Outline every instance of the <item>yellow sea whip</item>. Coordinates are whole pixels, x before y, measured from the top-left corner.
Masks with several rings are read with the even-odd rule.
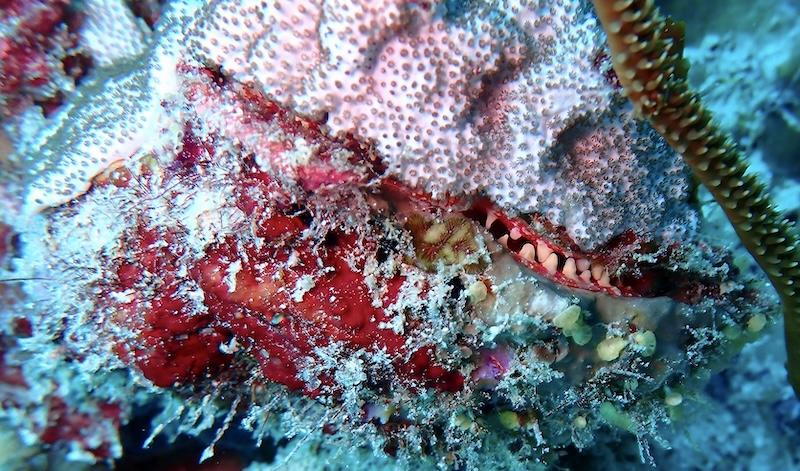
[[[763,186],[753,174],[746,174],[747,166],[730,137],[713,123],[711,115],[701,104],[698,95],[689,88],[686,79],[688,64],[683,57],[683,26],[661,16],[652,0],[593,0],[598,17],[606,33],[615,72],[637,113],[648,119],[653,126],[684,159],[693,172],[720,204],[744,245],[766,273],[782,300],[788,360],[788,378],[796,393],[800,396],[800,246],[793,226],[776,211]]]

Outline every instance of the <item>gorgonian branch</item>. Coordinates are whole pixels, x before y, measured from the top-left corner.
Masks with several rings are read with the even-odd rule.
[[[731,138],[714,124],[710,112],[703,107],[697,94],[690,89],[686,80],[688,66],[683,56],[683,26],[662,17],[651,0],[593,0],[598,17],[607,35],[614,68],[625,91],[638,113],[649,120],[653,126],[684,159],[697,177],[712,194],[723,209],[743,243],[768,276],[782,300],[788,356],[788,377],[796,392],[800,393],[800,253],[797,236],[791,224],[780,215],[773,205],[763,186],[754,175],[746,173],[747,167]]]

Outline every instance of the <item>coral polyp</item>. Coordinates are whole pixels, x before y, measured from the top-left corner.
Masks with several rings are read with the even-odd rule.
[[[522,469],[566,466],[580,453],[604,448],[615,433],[635,444],[644,460],[708,375],[767,325],[778,311],[773,296],[730,248],[716,240],[695,200],[690,173],[658,132],[636,118],[609,66],[602,30],[587,1],[480,2],[241,2],[185,0],[136,4],[110,0],[68,3],[67,12],[86,18],[79,32],[94,69],[44,115],[27,88],[14,93],[20,110],[2,122],[12,149],[0,158],[0,277],[0,397],[0,430],[39,466],[149,466],[151,461],[184,463],[182,442],[196,443],[188,459],[251,469],[357,466],[338,457],[356,455],[359,467],[418,467],[424,469]]]

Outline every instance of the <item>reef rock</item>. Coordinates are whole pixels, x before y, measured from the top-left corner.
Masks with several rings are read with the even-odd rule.
[[[144,445],[174,457],[173,443],[180,434],[200,437],[203,461],[221,448],[258,467],[262,440],[275,440],[285,464],[298,449],[304,460],[329,460],[337,448],[420,467],[509,468],[569,464],[571,451],[597,445],[608,428],[635,438],[643,452],[710,367],[760,331],[773,315],[772,299],[724,248],[707,243],[686,170],[655,132],[633,116],[611,71],[599,27],[587,3],[571,1],[381,2],[177,1],[130,10],[122,1],[82,1],[84,49],[97,67],[46,116],[33,100],[3,123],[12,150],[1,157],[0,286],[2,427],[20,430],[27,455],[49,446],[70,463],[125,460],[120,440],[136,420],[154,420]],[[245,451],[225,439],[234,429],[254,438]]]

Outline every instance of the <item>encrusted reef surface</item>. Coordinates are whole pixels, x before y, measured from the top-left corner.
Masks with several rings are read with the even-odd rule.
[[[94,469],[103,467],[185,469],[203,461],[205,469],[517,469],[578,468],[596,460],[632,468],[679,461],[685,437],[674,429],[698,427],[707,379],[768,327],[779,311],[774,294],[733,241],[677,156],[649,126],[636,117],[620,89],[589,1],[203,1],[0,1],[0,75],[14,80],[1,89],[0,180],[0,394],[0,469]],[[766,132],[753,141],[778,176],[788,164]],[[718,398],[734,383],[711,379]],[[778,105],[767,117],[792,124]],[[750,352],[775,345],[773,333]],[[790,177],[773,181],[792,192]],[[725,462],[705,455],[710,467]],[[787,411],[797,404],[782,396]]]

